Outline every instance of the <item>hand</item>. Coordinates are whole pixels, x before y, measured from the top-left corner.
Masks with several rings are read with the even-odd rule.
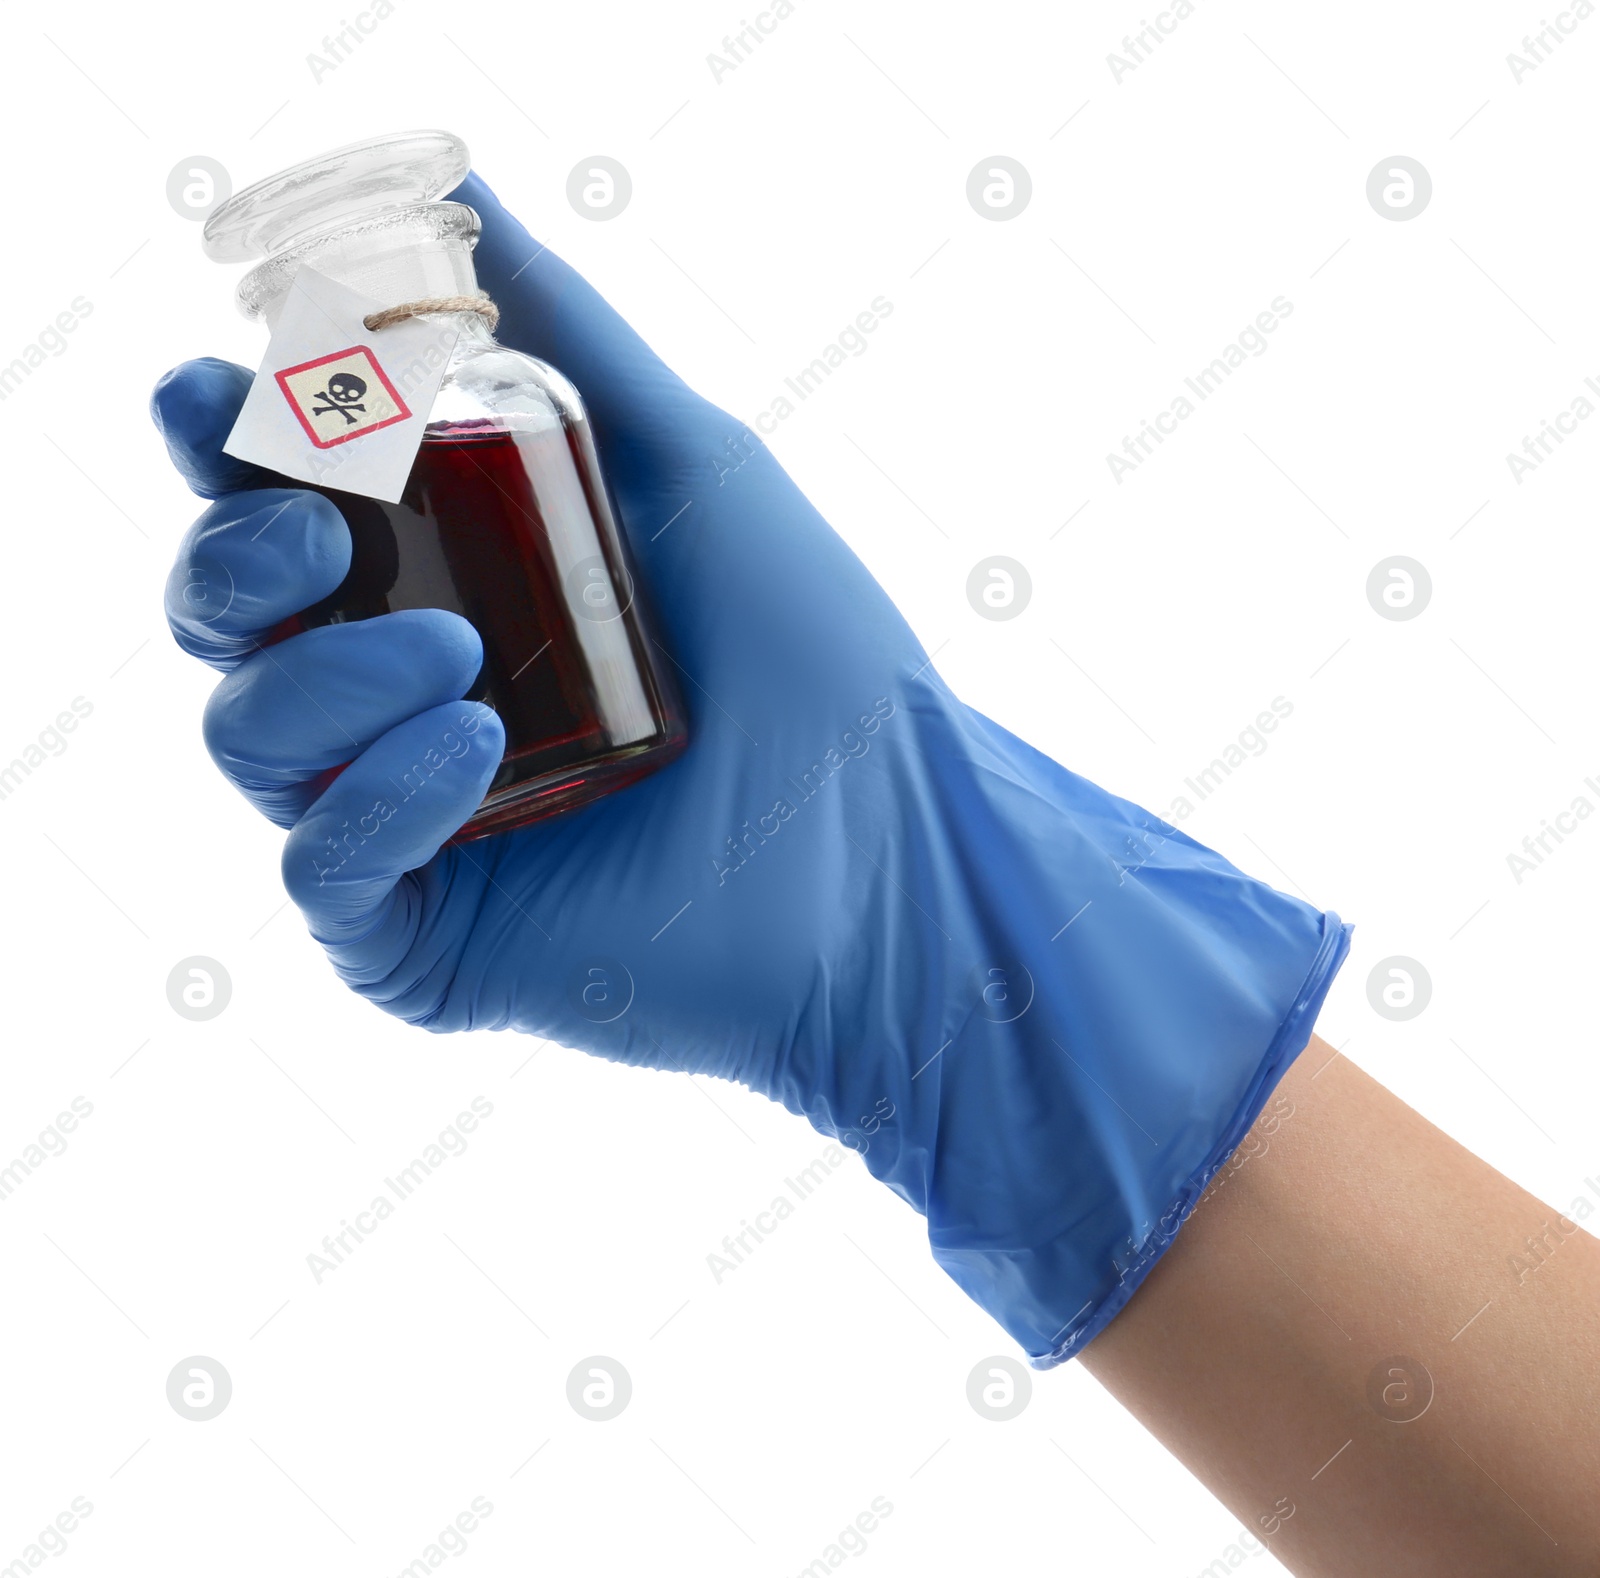
[[[1303,1044],[1348,940],[1336,917],[1270,890],[1174,829],[1053,763],[953,697],[883,590],[743,425],[689,390],[581,278],[522,230],[475,175],[454,194],[481,214],[478,279],[502,309],[500,340],[557,366],[583,393],[642,578],[692,714],[685,756],[647,779],[581,810],[474,844],[444,847],[482,798],[504,743],[494,714],[461,700],[481,660],[476,633],[457,617],[428,609],[313,630],[263,648],[273,625],[331,592],[349,567],[349,536],[335,508],[314,494],[283,487],[220,452],[251,375],[215,360],[185,364],[161,380],[152,407],[176,465],[211,505],[185,539],[168,587],[168,613],[179,645],[224,671],[204,721],[212,757],[244,794],[288,833],[285,884],[344,981],[387,1011],[433,1031],[514,1027],[619,1060],[731,1078],[767,1095],[862,1152],[868,1168],[926,1216],[939,1262],[1043,1364],[1069,1357],[1120,1309]],[[431,748],[446,761],[422,793],[395,805],[391,784]],[[730,471],[729,440],[750,456]]]

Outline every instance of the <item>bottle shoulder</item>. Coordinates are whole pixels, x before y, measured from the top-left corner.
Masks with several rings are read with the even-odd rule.
[[[587,420],[581,397],[570,381],[548,363],[482,336],[458,341],[430,412],[430,423],[471,421],[489,417],[499,418],[519,430],[536,431],[553,426],[569,427]]]

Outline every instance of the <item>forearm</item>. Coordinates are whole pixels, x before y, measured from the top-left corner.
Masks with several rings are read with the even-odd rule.
[[[1315,1037],[1252,1132],[1126,1309],[1082,1354],[1082,1363],[1302,1578],[1374,1578],[1383,1574],[1584,1575],[1600,1569],[1600,1243],[1459,1146]]]

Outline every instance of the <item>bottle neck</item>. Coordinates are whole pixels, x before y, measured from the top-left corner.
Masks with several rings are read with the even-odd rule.
[[[275,328],[296,272],[304,264],[386,307],[423,298],[474,293],[478,289],[471,251],[478,235],[477,215],[463,204],[432,203],[379,215],[322,233],[268,258],[244,277],[237,290],[237,302],[244,315]],[[474,315],[466,315],[473,324],[483,322]]]

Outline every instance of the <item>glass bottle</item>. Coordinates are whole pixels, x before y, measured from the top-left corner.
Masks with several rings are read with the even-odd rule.
[[[633,782],[675,758],[688,741],[683,706],[652,629],[580,395],[558,370],[496,342],[481,314],[423,314],[431,322],[459,321],[460,331],[398,505],[310,484],[338,507],[352,533],[351,570],[336,591],[273,633],[278,640],[302,629],[420,607],[446,608],[471,620],[484,641],[484,664],[467,697],[492,705],[506,726],[506,754],[479,808],[456,837],[459,842],[502,831],[578,806]],[[214,261],[257,261],[235,293],[243,314],[273,327],[302,262],[385,306],[477,292],[472,256],[480,221],[470,206],[439,200],[467,175],[470,155],[461,140],[440,130],[388,134],[340,148],[252,185],[217,207],[204,226],[204,249]]]

